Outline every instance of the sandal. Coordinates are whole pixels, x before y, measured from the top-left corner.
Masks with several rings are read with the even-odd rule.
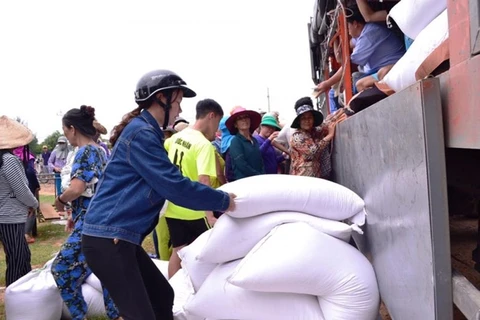
[[[28,235],[25,235],[26,240],[28,244],[36,243],[35,242],[35,238],[32,237]]]

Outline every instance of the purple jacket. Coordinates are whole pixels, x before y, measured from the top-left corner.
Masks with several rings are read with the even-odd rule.
[[[260,150],[262,155],[266,175],[267,174],[274,174],[278,173],[278,164],[285,160],[282,155],[277,155],[274,148],[271,144],[270,140],[262,137],[262,136],[255,134],[254,137],[258,142],[260,146]]]

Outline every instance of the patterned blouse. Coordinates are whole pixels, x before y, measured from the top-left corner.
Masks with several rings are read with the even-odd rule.
[[[71,172],[71,181],[75,178],[82,180],[90,187],[94,188],[99,179],[102,177],[106,161],[105,156],[105,152],[101,151],[98,147],[91,145],[86,145],[78,149],[73,162]],[[81,196],[72,201],[72,217],[74,221],[82,214],[84,214],[90,202],[91,197]]]
[[[291,147],[291,163],[290,174],[294,175],[315,177],[322,178],[329,178],[331,170],[330,157],[330,149],[329,151],[330,142],[326,142],[323,138],[328,135],[328,127],[324,124],[319,127],[314,128],[312,131],[307,131],[299,129],[293,133],[290,143]]]

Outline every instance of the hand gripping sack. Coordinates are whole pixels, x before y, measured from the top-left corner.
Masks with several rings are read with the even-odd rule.
[[[186,305],[185,309],[192,314],[201,317],[212,319],[236,319],[263,320],[267,319],[286,320],[291,320],[312,319],[319,320],[324,319],[317,299],[313,296],[288,293],[276,293],[256,292],[243,289],[230,284],[226,280],[240,261],[235,261],[220,265],[210,274],[200,289]]]
[[[401,59],[400,58],[388,73],[383,80],[388,86],[396,92],[398,92],[414,84],[417,80],[416,75],[417,71],[422,64],[436,49],[448,44],[447,40],[449,36],[447,10],[446,10],[436,18],[423,30],[421,32]]]
[[[363,254],[350,245],[316,230],[304,223],[292,223],[278,226],[255,247],[241,262],[226,281],[243,289],[264,292],[288,292],[318,296],[321,309],[326,319],[343,319],[372,320],[378,315],[379,301],[379,291],[373,267]]]
[[[296,211],[332,220],[339,221],[355,217],[352,221],[359,225],[363,225],[365,212],[364,208],[365,203],[357,194],[345,187],[330,181],[318,178],[288,175],[274,174],[270,175],[259,175],[245,178],[223,185],[217,189],[233,193],[237,196],[235,200],[236,207],[234,211],[229,211],[228,214],[237,218],[245,218],[277,211]]]
[[[24,320],[28,319],[45,320],[60,319],[62,312],[62,308],[63,302],[58,289],[51,273],[51,265],[54,259],[51,259],[40,269],[33,270],[9,286],[5,292],[5,304],[6,318],[9,320]]]
[[[253,217],[240,219],[225,215],[221,216],[217,221],[201,251],[199,252],[198,259],[202,261],[214,263],[222,263],[239,259],[245,257],[252,248],[276,226],[286,223],[293,222],[304,222],[316,229],[337,238],[347,242],[350,240],[353,231],[363,234],[362,230],[356,225],[348,225],[342,222],[330,220],[297,212],[275,212]]]
[[[389,17],[394,20],[402,32],[410,38],[416,40],[417,37],[424,28],[440,14],[447,9],[447,0],[401,0],[389,11]]]
[[[192,283],[194,290],[198,291],[205,280],[215,268],[216,268],[217,264],[203,261],[200,261],[197,257],[203,249],[213,229],[210,229],[202,234],[193,242],[189,245],[183,248],[178,252],[181,262],[182,267],[185,271],[189,277]]]

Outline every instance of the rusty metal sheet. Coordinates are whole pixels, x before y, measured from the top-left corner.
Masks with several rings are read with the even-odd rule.
[[[469,5],[469,1],[463,0],[460,1],[456,0],[447,0],[447,6],[449,29],[450,64],[453,66],[470,58],[471,51],[470,48],[470,24]]]
[[[449,71],[437,76],[440,80],[442,102],[445,133],[445,141],[447,147],[456,148],[480,149],[480,56],[476,56],[451,67]]]

